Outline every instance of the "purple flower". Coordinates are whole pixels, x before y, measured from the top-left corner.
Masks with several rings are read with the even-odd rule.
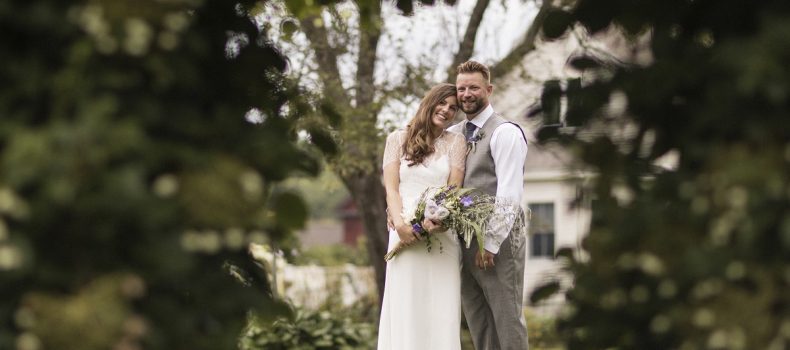
[[[424,229],[423,228],[419,223],[416,223],[412,225],[413,232],[414,231],[420,234],[424,233]]]
[[[464,207],[468,207],[472,205],[473,204],[473,200],[471,196],[467,195],[461,197],[460,202]]]

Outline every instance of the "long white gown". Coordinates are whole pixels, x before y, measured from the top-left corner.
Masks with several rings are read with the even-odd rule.
[[[421,242],[404,250],[388,262],[378,337],[378,350],[460,350],[461,299],[460,282],[461,253],[459,240],[453,232],[434,234],[431,251]],[[399,190],[403,205],[402,216],[407,223],[411,220],[419,197],[428,188],[446,185],[452,166],[463,171],[465,159],[465,141],[461,134],[446,132],[436,141],[434,153],[421,164],[409,167],[402,155],[402,147],[405,131],[396,131],[388,136],[383,163],[385,167],[395,161],[399,162]],[[389,252],[400,238],[394,230],[389,230]]]

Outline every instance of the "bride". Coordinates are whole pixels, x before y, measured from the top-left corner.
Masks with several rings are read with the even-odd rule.
[[[389,231],[389,250],[399,243],[411,245],[388,262],[380,320],[378,340],[378,349],[408,350],[423,350],[436,349],[443,350],[460,349],[460,330],[461,318],[460,245],[455,234],[450,231],[431,233],[433,242],[429,251],[424,241],[418,239],[410,223],[420,196],[427,188],[448,185],[461,186],[464,174],[466,145],[463,135],[445,130],[455,117],[458,108],[455,85],[441,84],[432,88],[423,99],[416,114],[409,123],[406,129],[393,132],[387,138],[383,160],[383,174],[387,203],[393,226]],[[429,222],[425,228],[432,228]]]

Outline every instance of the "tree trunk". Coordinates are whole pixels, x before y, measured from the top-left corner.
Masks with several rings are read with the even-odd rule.
[[[381,156],[378,152],[380,144],[355,143],[354,145],[348,144],[346,150],[356,150],[362,155],[355,160],[359,162],[369,162],[373,167],[363,167],[345,178],[346,186],[350,191],[362,219],[367,239],[367,244],[370,263],[374,268],[380,306],[383,299],[386,269],[386,265],[383,258],[386,253],[388,238],[386,223],[386,197],[380,173]],[[354,133],[370,141],[379,140],[376,125],[378,110],[375,101],[376,90],[374,73],[377,61],[377,49],[383,23],[381,16],[382,7],[379,1],[366,2],[358,1],[360,20],[359,48],[356,77],[356,111],[345,120],[353,124],[346,128],[357,128],[362,131]]]
[[[386,265],[383,258],[386,253],[388,238],[386,223],[386,203],[385,192],[379,173],[375,172],[371,174],[357,174],[346,176],[343,180],[352,197],[361,217],[367,239],[367,245],[370,262],[374,269],[380,305],[383,298]]]

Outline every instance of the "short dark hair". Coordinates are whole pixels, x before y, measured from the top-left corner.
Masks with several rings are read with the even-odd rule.
[[[457,74],[468,73],[473,73],[477,72],[481,73],[486,82],[490,83],[490,72],[487,66],[481,63],[474,61],[469,60],[461,64],[457,67]]]

